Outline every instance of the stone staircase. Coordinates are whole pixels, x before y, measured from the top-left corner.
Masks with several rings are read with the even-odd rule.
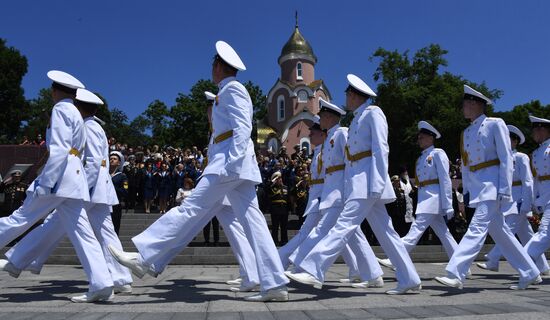
[[[227,241],[227,239],[223,231],[220,226],[220,241],[219,246],[213,247],[204,247],[204,239],[202,231],[195,237],[188,247],[183,250],[171,263],[174,264],[202,264],[206,265],[225,264],[237,264],[236,260]],[[161,216],[160,214],[128,213],[123,213],[120,234],[120,238],[123,246],[126,251],[137,251],[131,240],[131,238],[142,231],[149,226]],[[446,262],[448,259],[446,253],[441,245],[418,245],[412,253],[411,258],[416,262]],[[80,264],[71,243],[65,238],[47,261],[48,264]],[[297,217],[292,215],[289,218],[289,230],[289,239],[299,231],[292,227],[297,227]],[[373,250],[378,257],[385,257],[382,248],[374,245]],[[480,257],[490,249],[493,245],[485,245],[480,255]],[[2,248],[0,251],[1,256],[10,248]],[[270,215],[265,215],[266,219],[269,225],[271,221]],[[213,239],[211,234],[210,239],[212,243]],[[337,261],[341,262],[341,258]]]

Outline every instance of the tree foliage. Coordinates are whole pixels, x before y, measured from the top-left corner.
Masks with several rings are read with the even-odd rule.
[[[3,110],[0,114],[0,143],[14,142],[20,130],[21,124],[29,110],[27,102],[24,96],[24,91],[21,85],[23,77],[27,72],[27,59],[15,48],[6,46],[6,41],[0,38],[0,106]]]
[[[425,48],[422,48],[410,58],[408,50],[403,53],[379,48],[370,59],[379,61],[378,66],[373,76],[375,80],[379,81],[375,103],[383,109],[386,115],[389,127],[390,163],[390,173],[395,173],[400,166],[406,166],[409,170],[414,169],[415,160],[419,154],[419,150],[416,144],[417,122],[421,120],[426,120],[436,127],[443,136],[436,142],[436,146],[443,148],[452,160],[458,158],[460,133],[468,124],[462,115],[461,104],[463,93],[463,84],[468,84],[480,91],[492,99],[496,99],[502,94],[499,90],[489,89],[485,83],[477,84],[468,81],[461,76],[440,70],[448,65],[444,56],[448,53],[438,45],[433,44]],[[488,113],[492,113],[493,109],[489,108]]]

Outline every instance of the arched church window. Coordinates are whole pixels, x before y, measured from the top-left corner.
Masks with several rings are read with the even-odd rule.
[[[277,102],[277,118],[279,122],[284,121],[285,117],[285,102],[284,95],[283,97],[282,95],[278,97]]]
[[[303,75],[302,64],[299,62],[298,62],[296,67],[297,69],[297,80],[303,80]]]
[[[308,95],[306,91],[304,90],[300,90],[298,93],[298,102],[301,103],[306,103],[308,100]]]

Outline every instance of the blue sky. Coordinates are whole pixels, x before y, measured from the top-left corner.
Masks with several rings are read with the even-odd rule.
[[[496,102],[496,110],[509,110],[515,105],[538,99],[544,104],[550,103],[549,77],[550,73],[550,1],[475,1],[471,0],[453,1],[433,0],[405,1],[289,1],[103,1],[38,1],[20,0],[2,2],[0,13],[0,37],[6,39],[8,45],[18,48],[28,59],[29,69],[23,81],[26,98],[35,98],[40,88],[50,86],[45,74],[50,69],[65,70],[78,77],[89,89],[101,93],[111,106],[124,110],[131,119],[143,112],[149,103],[156,99],[162,100],[169,106],[173,105],[179,92],[187,93],[196,80],[209,77],[215,41],[222,39],[230,43],[240,54],[248,69],[239,76],[242,81],[251,80],[267,92],[279,76],[278,55],[294,29],[294,12],[298,9],[300,30],[312,46],[317,57],[316,76],[325,80],[336,104],[344,103],[345,75],[354,72],[376,87],[372,77],[376,64],[367,59],[378,48],[412,52],[436,42],[449,51],[447,58],[449,65],[446,70],[476,82],[486,81],[488,87],[504,90],[504,96]]]

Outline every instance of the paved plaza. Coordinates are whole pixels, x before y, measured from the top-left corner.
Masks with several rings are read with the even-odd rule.
[[[88,287],[81,267],[58,265],[47,265],[40,276],[24,272],[18,279],[11,278],[7,273],[0,273],[0,319],[77,319],[81,320],[104,319],[152,319],[156,320],[173,319],[279,319],[287,320],[326,319],[416,319],[420,318],[445,319],[550,319],[550,280],[546,279],[543,284],[524,291],[512,291],[507,287],[518,279],[508,263],[501,262],[501,272],[496,273],[472,267],[473,275],[462,290],[443,287],[433,280],[434,276],[443,274],[444,263],[420,263],[416,265],[423,281],[423,293],[400,296],[388,296],[383,292],[395,285],[394,273],[385,269],[386,286],[382,289],[358,289],[339,283],[338,279],[345,277],[347,273],[346,265],[336,265],[331,268],[322,291],[294,283],[289,286],[290,302],[264,303],[246,302],[242,298],[248,294],[230,292],[225,281],[236,277],[238,270],[236,266],[229,265],[215,266],[171,266],[157,278],[146,277],[135,281],[133,295],[116,296],[114,303],[92,304],[77,304],[70,302],[67,296],[83,292]]]

